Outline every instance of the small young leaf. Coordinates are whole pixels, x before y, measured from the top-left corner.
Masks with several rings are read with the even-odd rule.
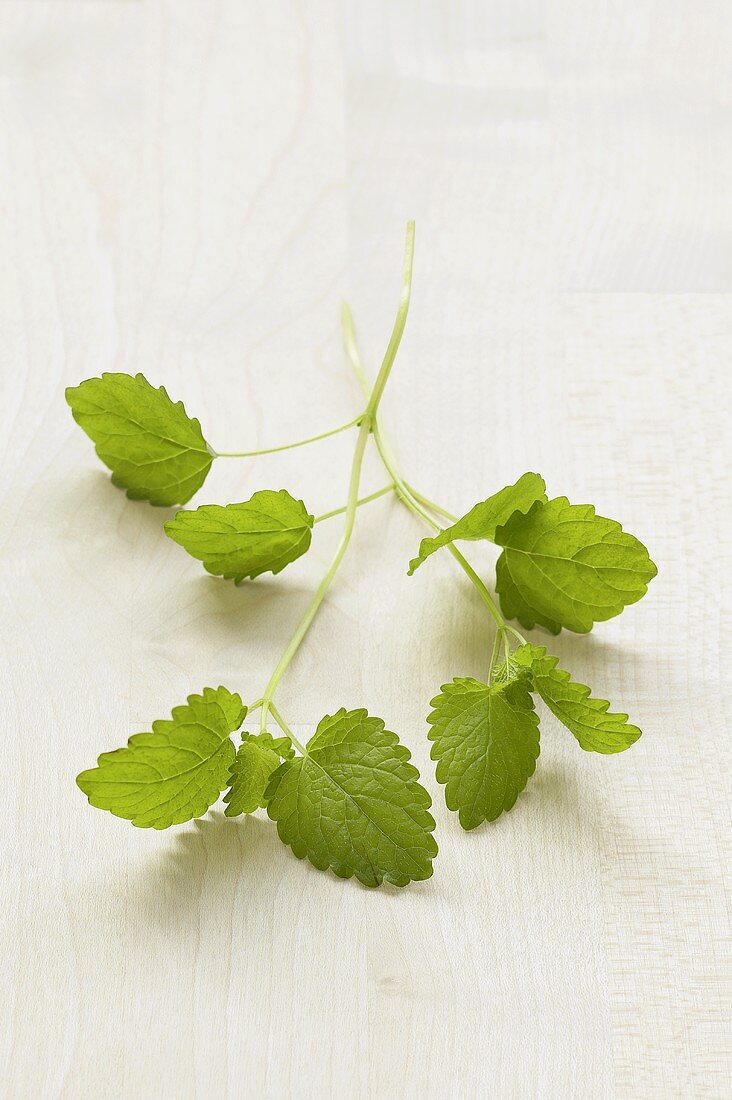
[[[439,549],[457,540],[472,540],[485,539],[493,541],[497,527],[506,523],[515,511],[526,512],[537,501],[546,501],[545,482],[538,474],[529,472],[522,475],[515,484],[506,487],[484,501],[477,504],[464,516],[451,526],[443,530],[438,536],[425,538],[420,543],[418,555],[410,561],[408,573],[412,574],[426,558]]]
[[[525,682],[518,680],[489,686],[471,678],[459,678],[443,686],[440,693],[431,703],[434,709],[428,717],[431,728],[429,739],[434,742],[431,755],[437,762],[436,779],[446,786],[445,797],[449,809],[458,811],[460,823],[466,831],[475,828],[485,820],[495,820],[501,813],[510,809],[534,772],[539,752],[538,718]]]
[[[623,713],[608,713],[609,701],[591,697],[589,687],[572,680],[568,672],[558,667],[558,658],[548,654],[545,647],[536,647],[528,644],[518,648],[512,655],[512,659],[529,673],[533,687],[556,717],[571,731],[583,749],[604,754],[613,754],[629,748],[641,735],[641,730],[627,722],[628,715]]]
[[[341,878],[356,876],[364,885],[376,887],[385,880],[397,886],[430,877],[437,846],[432,835],[435,823],[429,811],[432,799],[418,781],[418,770],[408,762],[410,753],[378,718],[369,717],[364,709],[347,712],[344,708],[322,719],[307,746],[306,755],[284,762],[272,776],[265,795],[269,817],[276,822],[280,839],[291,847],[297,858],[306,858],[321,871],[329,867]]]
[[[77,783],[92,805],[128,820],[138,827],[161,829],[202,816],[227,786],[235,751],[229,736],[241,726],[247,711],[238,695],[220,687],[204,689],[203,694],[188,696],[187,704],[173,709],[172,720],[159,720],[153,723],[152,732],[131,736],[127,747],[100,755],[97,768],[82,772],[77,778]]]
[[[225,505],[205,505],[193,510],[181,510],[164,525],[166,534],[185,549],[190,555],[202,561],[207,571],[241,584],[245,578],[254,578],[267,571],[276,574],[307,551],[311,542],[314,517],[308,513],[302,501],[295,500],[286,490],[264,490],[256,492],[247,502]]]
[[[144,499],[153,504],[167,506],[186,503],[203,484],[215,456],[204,439],[198,420],[189,418],[181,401],[174,404],[163,387],[156,389],[141,374],[105,373],[66,390],[66,398],[75,419],[95,444],[97,455],[112,471],[112,483],[126,490],[130,499]]]
[[[529,630],[537,624],[556,634],[563,628],[579,633],[590,632],[594,622],[607,620],[619,614],[624,607],[641,599],[657,570],[646,549],[635,537],[623,531],[618,522],[596,515],[593,505],[571,505],[564,496],[545,503],[537,502],[526,515],[518,511],[495,533],[495,541],[504,548],[497,562],[496,587],[505,617],[516,619]]]
[[[288,737],[273,738],[270,733],[264,732],[256,735],[244,734],[231,769],[231,786],[223,800],[228,804],[224,814],[229,817],[252,813],[266,805],[264,793],[271,776],[284,760],[294,757],[294,750]]]

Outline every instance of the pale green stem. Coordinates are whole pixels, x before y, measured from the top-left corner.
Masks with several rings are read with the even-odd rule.
[[[415,489],[411,484],[405,481],[404,483],[407,487],[413,498],[434,513],[441,516],[451,524],[457,522],[457,517],[440,505],[426,497]]]
[[[374,439],[385,468],[394,481],[396,493],[405,505],[438,533],[442,528],[428,512],[425,506],[429,507],[452,519],[449,513],[421,496],[414,493],[401,476],[397,468],[393,450],[378,421],[373,426]],[[480,596],[501,632],[507,624],[485,584],[455,545],[450,543],[448,549],[475,586]],[[363,389],[368,393],[368,380],[361,359],[355,335],[355,329],[350,308],[347,303],[342,302],[342,322],[345,348]]]
[[[253,457],[294,449],[338,434],[360,424],[363,418],[363,413],[352,420],[340,426],[325,432],[297,441],[273,447],[244,452],[213,452],[214,457],[230,457],[234,458]]]
[[[505,638],[505,632],[497,629],[491,656],[489,670],[489,683],[493,682],[494,672],[501,640]]]
[[[366,413],[374,420],[387,381],[400,344],[406,323],[411,296],[412,271],[413,263],[415,226],[413,221],[407,222],[400,301],[392,332],[383,361],[369,398]]]
[[[517,630],[509,624],[506,624],[506,630],[511,634],[518,640],[521,645],[527,644],[525,637]]]
[[[503,631],[506,625],[505,621],[498,607],[485,584],[473,568],[454,544],[450,543],[448,549],[461,566],[466,574],[472,581],[498,628]]]
[[[343,532],[334,556],[265,688],[261,713],[260,728],[263,732],[267,727],[267,716],[278,684],[298,649],[314,618],[337,571],[350,541],[355,522],[363,458],[370,434],[375,425],[375,419],[379,403],[395,359],[406,321],[410,298],[414,244],[414,222],[409,222],[407,226],[400,302],[390,340],[373,388],[370,392],[366,409],[361,419],[356,445],[352,462]]]
[[[281,715],[273,702],[269,702],[269,711],[276,722],[282,731],[298,749],[304,755],[305,749]]]
[[[328,569],[319,584],[288,645],[273,672],[264,693],[260,723],[260,727],[263,732],[267,726],[267,714],[273,697],[280,680],[298,649],[314,618],[339,566],[349,544],[355,521],[357,497],[363,457],[371,430],[370,417],[364,419],[360,427],[351,470],[345,524],[338,546]]]
[[[500,631],[504,630],[506,624],[502,615],[485,584],[477,573],[460,551],[453,543],[448,543],[446,547],[472,582]],[[396,491],[402,501],[413,513],[421,518],[437,533],[443,531],[441,527],[425,509],[411,495],[404,482],[399,483],[394,468],[390,464],[390,454],[382,452],[382,460],[397,483]],[[379,441],[376,427],[373,436],[379,447]]]
[[[357,508],[373,501],[395,490],[395,486],[393,483],[365,497],[359,499],[356,503]],[[344,513],[347,509],[347,504],[316,517],[314,522],[318,523]]]

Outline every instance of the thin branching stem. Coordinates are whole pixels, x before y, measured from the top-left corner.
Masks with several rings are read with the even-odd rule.
[[[410,300],[414,247],[414,222],[407,223],[400,302],[391,336],[377,377],[369,393],[366,409],[361,419],[351,468],[344,526],[340,541],[329,566],[293,634],[264,691],[259,727],[263,732],[267,727],[267,719],[278,684],[296,653],[316,614],[340,565],[352,536],[358,504],[358,497],[363,459],[370,434],[375,427],[377,410],[394,362],[405,327]]]
[[[455,516],[419,493],[415,493],[402,477],[397,467],[393,449],[378,420],[373,427],[374,440],[385,468],[394,481],[397,495],[410,510],[425,522],[437,533],[443,529],[430,512],[433,511],[454,522]],[[506,625],[504,617],[483,581],[455,545],[450,543],[448,549],[472,582],[499,629],[503,631]],[[368,381],[359,352],[351,310],[347,303],[343,301],[341,313],[345,348],[363,389],[368,392]]]

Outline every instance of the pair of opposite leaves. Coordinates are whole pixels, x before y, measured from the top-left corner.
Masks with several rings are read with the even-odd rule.
[[[244,734],[237,753],[229,736],[240,728],[246,713],[239,697],[222,688],[189,698],[187,706],[174,709],[172,721],[155,722],[152,732],[131,737],[128,747],[100,756],[98,767],[79,775],[78,783],[91,802],[139,825],[162,828],[202,815],[228,786],[227,815],[266,808],[281,837],[299,857],[375,886],[385,879],[397,885],[429,876],[436,851],[429,798],[397,737],[364,711],[341,711],[322,720],[302,757],[295,757],[289,739]],[[641,598],[656,570],[644,547],[615,522],[595,515],[593,506],[573,506],[563,497],[548,501],[540,475],[528,473],[472,510],[436,537],[423,540],[409,570],[410,574],[432,553],[456,539],[488,539],[501,546],[496,585],[504,612],[529,628],[538,624],[557,634],[562,627],[582,633]],[[606,753],[622,751],[641,735],[624,714],[608,714],[608,702],[591,698],[589,688],[573,682],[544,649],[522,645],[498,671],[491,686],[469,679],[456,679],[435,699],[429,720],[438,781],[445,784],[448,808],[458,810],[462,826],[470,829],[510,808],[533,772],[539,751],[538,723],[530,693],[537,692],[585,749]],[[75,419],[96,444],[97,453],[130,497],[164,505],[184,503],[200,488],[217,453],[205,442],[198,422],[141,375],[105,374],[66,391]],[[179,511],[165,531],[211,572],[241,582],[267,571],[277,573],[309,549],[314,519],[288,492],[264,490],[242,503]]]
[[[644,546],[616,522],[596,515],[593,505],[571,505],[565,496],[547,500],[544,481],[538,474],[526,473],[516,482],[482,502],[435,538],[425,538],[410,565],[410,574],[433,552],[455,540],[488,539],[503,548],[496,567],[496,586],[506,618],[518,620],[527,630],[539,625],[556,634],[562,627],[582,634],[595,623],[612,617],[643,596],[656,571]],[[173,403],[164,388],[154,389],[142,375],[105,374],[66,391],[74,417],[95,443],[97,454],[112,471],[114,484],[126,489],[129,496],[163,506],[187,502],[202,485],[217,453],[204,440],[198,420],[189,418],[181,402]],[[180,511],[165,526],[166,533],[202,563],[209,572],[240,583],[266,572],[278,573],[310,548],[314,519],[303,503],[286,491],[261,490],[245,502]]]

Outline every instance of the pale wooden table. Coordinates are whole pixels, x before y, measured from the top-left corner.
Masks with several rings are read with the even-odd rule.
[[[365,1097],[717,1098],[729,1095],[728,843],[730,658],[729,382],[732,322],[732,27],[727,0],[440,3],[77,2],[0,2],[0,275],[3,477],[2,503],[3,893],[3,1096],[14,1098]],[[422,533],[394,501],[364,509],[345,568],[278,697],[292,721],[306,726],[341,705],[366,705],[402,734],[434,795],[440,851],[433,880],[405,891],[370,891],[319,873],[284,850],[265,817],[226,822],[220,812],[168,833],[141,831],[89,807],[74,785],[76,772],[208,683],[258,695],[337,539],[338,521],[319,531],[313,554],[286,573],[239,590],[209,578],[161,533],[162,511],[131,503],[111,486],[63,402],[63,386],[107,369],[140,370],[187,402],[219,449],[251,448],[322,430],[354,414],[360,398],[339,346],[338,300],[351,298],[372,370],[386,342],[395,306],[404,222],[414,215],[418,229],[414,312],[383,408],[407,473],[426,491],[458,512],[528,469],[541,469],[551,489],[619,518],[649,545],[661,571],[646,600],[588,638],[558,638],[561,660],[630,713],[646,734],[628,754],[606,759],[587,755],[546,715],[539,771],[512,814],[467,836],[447,812],[429,764],[424,721],[429,698],[452,675],[485,674],[491,627],[447,555],[408,580],[404,568]],[[289,486],[317,513],[343,502],[350,439],[340,437],[303,451],[215,469],[198,502],[246,498],[255,488]],[[383,484],[377,463],[368,463],[368,489]],[[472,559],[488,571],[493,555],[479,547]]]

